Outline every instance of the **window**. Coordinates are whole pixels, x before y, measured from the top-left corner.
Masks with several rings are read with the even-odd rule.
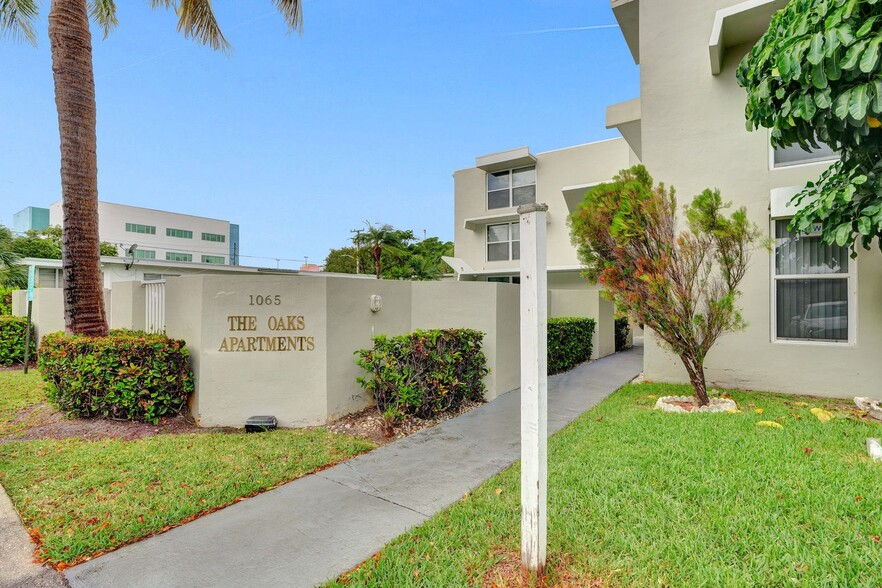
[[[156,252],[152,250],[136,249],[134,253],[134,257],[138,259],[156,259]]]
[[[202,241],[206,241],[225,243],[225,235],[221,234],[217,234],[202,232]]]
[[[803,164],[827,161],[838,159],[838,154],[830,147],[825,143],[818,141],[819,149],[813,149],[810,151],[805,151],[797,144],[783,148],[777,147],[773,148],[772,164],[773,168],[780,168]]]
[[[487,280],[488,282],[499,283],[508,283],[519,284],[521,283],[520,276],[494,276],[492,277],[488,277]]]
[[[201,260],[202,258],[202,263],[224,264],[226,259],[222,256],[202,255]]]
[[[487,209],[503,208],[533,203],[536,201],[536,167],[532,166],[487,174]]]
[[[149,273],[145,273],[142,281],[155,281],[162,280],[169,277],[177,277],[181,274],[163,274]]]
[[[797,234],[788,230],[789,219],[775,220],[775,249],[774,302],[773,311],[775,340],[846,342],[850,341],[850,314],[853,304],[850,296],[853,270],[846,247],[824,244],[820,237],[820,228],[807,234]]]
[[[125,230],[128,232],[156,235],[156,227],[154,226],[132,223],[125,223]]]
[[[193,235],[192,231],[180,229],[170,228],[166,228],[166,235],[170,237],[184,238],[191,239]]]
[[[512,222],[510,223],[488,225],[487,230],[487,261],[496,261],[519,260],[519,222]]]
[[[186,253],[166,252],[166,260],[173,261],[183,261],[188,262],[192,261],[192,254]]]

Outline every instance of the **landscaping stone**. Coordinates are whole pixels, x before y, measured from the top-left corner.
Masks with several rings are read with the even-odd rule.
[[[866,442],[866,447],[869,454],[874,460],[878,461],[882,461],[882,445],[879,438],[868,438]]]
[[[882,401],[866,397],[855,397],[854,402],[859,409],[867,412],[867,415],[876,420],[882,421]]]
[[[708,406],[695,406],[695,397],[691,396],[665,396],[658,399],[656,403],[655,408],[665,412],[676,413],[719,413],[738,409],[735,401],[729,398],[711,398]],[[681,405],[692,405],[694,406],[689,410]]]

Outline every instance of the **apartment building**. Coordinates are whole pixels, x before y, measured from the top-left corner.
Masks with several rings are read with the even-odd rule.
[[[98,202],[100,240],[118,246],[120,256],[125,256],[134,244],[134,257],[139,260],[235,265],[239,265],[239,226],[228,221],[106,202]],[[54,202],[48,209],[28,207],[15,215],[16,222],[21,214],[22,222],[15,224],[15,230],[21,232],[30,229],[41,229],[48,225],[61,226],[63,222],[62,201]],[[39,220],[45,218],[47,222],[39,226],[33,223],[25,228],[25,220],[32,218]]]
[[[796,235],[786,228],[795,211],[788,201],[806,182],[817,178],[836,155],[826,148],[809,153],[798,148],[773,149],[767,130],[746,131],[744,113],[746,94],[735,82],[737,64],[768,27],[772,13],[786,5],[787,0],[610,0],[612,8],[635,63],[640,64],[640,97],[607,108],[607,128],[616,128],[623,138],[531,156],[526,148],[476,159],[476,167],[455,172],[456,252],[460,279],[512,279],[517,270],[515,205],[533,197],[527,187],[535,177],[535,199],[550,204],[548,235],[549,283],[576,284],[577,261],[564,218],[591,184],[608,179],[619,169],[641,161],[657,181],[676,187],[681,204],[708,187],[720,189],[724,199],[747,209],[750,220],[768,232],[773,251],[757,250],[741,286],[740,305],[749,327],[741,332],[724,336],[706,358],[707,379],[718,386],[844,397],[877,394],[882,368],[876,357],[882,345],[882,254],[860,250],[853,260],[846,248],[823,245],[817,231]],[[678,358],[663,349],[648,331],[644,359],[646,379],[687,383],[687,375]]]
[[[592,288],[580,275],[580,265],[570,238],[567,217],[583,199],[585,193],[590,187],[611,179],[617,171],[638,162],[636,156],[624,139],[619,138],[534,154],[524,147],[478,157],[474,166],[454,172],[455,198],[455,257],[451,263],[460,280],[508,282],[519,283],[519,228],[517,206],[539,201],[548,204],[547,253],[549,288],[566,290]]]
[[[740,303],[749,326],[745,331],[723,337],[707,358],[708,379],[725,386],[845,397],[877,393],[882,367],[876,358],[882,339],[882,310],[877,297],[882,288],[882,256],[876,251],[859,251],[856,259],[850,259],[847,248],[823,245],[817,232],[794,234],[786,228],[794,210],[788,201],[806,182],[817,178],[835,156],[828,148],[809,153],[797,148],[773,150],[767,130],[747,132],[744,119],[745,91],[736,84],[735,71],[740,61],[768,27],[772,13],[786,5],[786,0],[754,0],[738,3],[727,0],[612,0],[611,5],[636,63],[640,64],[641,98],[608,108],[607,125],[618,128],[656,180],[676,186],[681,200],[710,186],[720,189],[724,199],[746,207],[751,220],[766,230],[773,243],[772,253],[757,250],[740,289],[744,292]],[[644,362],[647,379],[686,382],[686,374],[678,360],[655,343],[649,335]]]

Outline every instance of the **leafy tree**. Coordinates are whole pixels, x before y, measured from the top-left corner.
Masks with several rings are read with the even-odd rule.
[[[114,257],[119,256],[119,248],[115,245],[105,242],[101,242],[99,248],[99,252],[101,256],[112,256]]]
[[[372,264],[372,260],[370,252],[366,249],[359,249],[353,246],[336,249],[331,249],[325,260],[323,267],[323,271],[328,272],[352,274],[361,273],[365,273]]]
[[[573,240],[586,267],[585,276],[602,284],[621,312],[637,323],[644,324],[655,331],[665,346],[678,355],[685,366],[699,404],[708,405],[704,366],[706,355],[721,335],[744,328],[745,324],[735,302],[739,295],[738,286],[747,268],[752,246],[760,240],[760,230],[748,221],[745,208],[740,208],[728,217],[718,191],[705,190],[684,210],[689,230],[678,233],[676,227],[676,202],[674,189],[656,185],[643,165],[619,172],[613,181],[590,190],[582,204],[570,217]]]
[[[380,255],[381,277],[385,279],[418,280],[438,280],[449,268],[440,257],[453,254],[453,243],[442,241],[436,237],[430,237],[417,242],[414,238],[413,232],[391,228],[389,241],[399,244],[392,249],[384,248]],[[370,247],[352,247],[330,250],[324,265],[324,271],[340,273],[357,273],[356,256],[359,256],[361,273],[374,264]]]
[[[365,220],[366,229],[355,237],[354,241],[357,246],[366,247],[369,251],[374,264],[376,278],[380,280],[383,268],[382,259],[383,252],[397,257],[404,255],[402,249],[406,247],[407,241],[414,239],[412,231],[398,231],[388,224],[373,224]]]
[[[817,140],[823,141],[840,154],[840,159],[825,171],[816,182],[810,182],[794,200],[801,206],[791,225],[796,231],[807,232],[814,222],[823,222],[823,238],[826,243],[853,246],[858,235],[864,248],[869,249],[873,238],[882,235],[882,77],[882,2],[878,0],[793,0],[772,17],[768,30],[741,63],[737,71],[738,83],[749,91],[746,112],[748,130],[770,127],[772,144],[782,147],[797,144],[807,150],[818,147]]]
[[[410,271],[410,279],[421,281],[437,280],[442,277],[442,273],[435,261],[421,255],[412,255],[408,261],[407,267]]]
[[[16,253],[21,257],[27,257],[43,259],[62,259],[62,228],[58,226],[49,226],[39,231],[30,229],[25,235],[15,237],[8,246],[10,250]],[[106,242],[99,243],[100,255],[117,256],[119,251],[116,246]],[[0,248],[5,247],[0,244]]]
[[[20,255],[11,249],[11,245],[14,240],[12,233],[7,227],[0,225],[0,288],[22,288],[27,286],[27,273],[24,266],[19,265]]]
[[[94,336],[106,335],[108,331],[103,302],[103,283],[99,266],[99,248],[97,205],[96,104],[91,49],[90,16],[106,36],[118,24],[113,0],[52,0],[49,16],[49,31],[61,145],[61,177],[64,223],[62,254],[64,273],[65,324],[68,332]],[[149,0],[150,6],[176,10],[179,29],[184,35],[217,50],[228,51],[229,47],[214,16],[211,0]],[[6,33],[32,43],[36,42],[35,22],[38,14],[37,0],[0,0],[0,34]],[[273,4],[281,13],[292,30],[301,28],[301,0],[273,0]]]

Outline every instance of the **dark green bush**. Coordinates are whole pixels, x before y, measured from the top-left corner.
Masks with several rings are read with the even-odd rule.
[[[547,368],[549,374],[563,372],[589,359],[592,352],[592,338],[596,323],[594,319],[581,317],[549,318],[547,329]]]
[[[628,339],[630,332],[630,325],[627,317],[617,317],[614,324],[615,336],[615,351],[617,352],[629,348]]]
[[[356,379],[363,388],[372,393],[378,408],[389,420],[396,421],[408,416],[431,418],[448,411],[457,410],[465,400],[477,401],[483,399],[484,385],[483,377],[490,371],[486,368],[486,358],[481,349],[483,332],[466,329],[416,331],[402,336],[390,337],[381,335],[373,338],[373,348],[356,351],[358,365],[370,374]]]
[[[114,334],[107,337],[92,338],[54,333],[43,337],[39,357],[39,367],[45,379],[50,383],[49,397],[51,402],[70,416],[83,417],[106,417],[156,423],[161,417],[180,413],[194,388],[194,383],[189,361],[189,354],[183,341],[171,339],[161,334]]]
[[[0,288],[0,316],[7,316],[12,314],[12,296],[13,288]]]
[[[27,320],[23,317],[0,316],[0,365],[8,366],[14,363],[23,363],[27,329]],[[31,328],[30,357],[33,358],[36,356],[36,344],[34,336],[33,325]]]

